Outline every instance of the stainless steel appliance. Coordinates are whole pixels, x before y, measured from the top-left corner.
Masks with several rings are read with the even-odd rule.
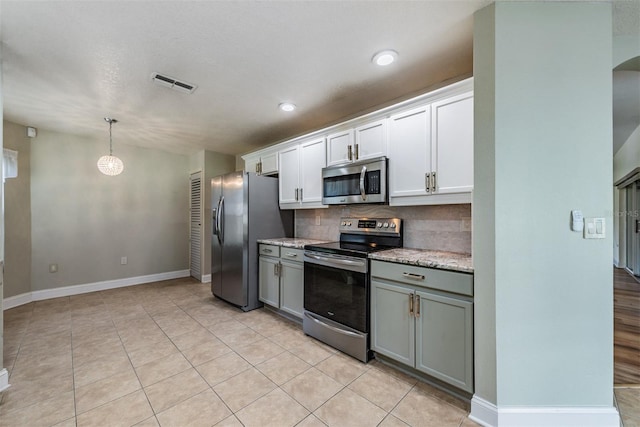
[[[323,204],[383,203],[388,203],[387,164],[387,157],[378,158],[342,165],[326,167],[322,169],[323,196],[321,200]]]
[[[368,254],[374,251],[402,247],[402,220],[397,218],[341,218],[340,227],[340,242],[304,246],[304,305],[303,328],[304,332],[364,362],[368,361],[370,357],[369,332],[370,326],[370,282]]]
[[[258,299],[258,256],[257,239],[293,236],[294,222],[293,211],[280,211],[278,204],[278,182],[277,178],[242,172],[236,172],[215,177],[211,180],[212,202],[212,216],[211,271],[212,277],[211,288],[214,295],[239,307],[245,312],[262,306]]]

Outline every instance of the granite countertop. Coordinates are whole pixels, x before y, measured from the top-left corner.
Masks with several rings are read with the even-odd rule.
[[[451,252],[419,249],[403,248],[399,248],[375,252],[368,255],[370,259],[427,267],[469,273],[474,273],[471,255]]]
[[[324,240],[311,239],[299,238],[275,238],[271,239],[258,239],[257,242],[260,243],[269,244],[279,246],[299,249],[303,249],[305,245],[312,244],[316,244],[327,243],[330,241]]]

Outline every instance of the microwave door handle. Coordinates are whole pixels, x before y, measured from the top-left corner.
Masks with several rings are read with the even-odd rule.
[[[360,173],[360,179],[359,183],[360,187],[360,192],[362,199],[362,200],[366,200],[365,187],[365,178],[367,169],[366,166],[363,166]]]

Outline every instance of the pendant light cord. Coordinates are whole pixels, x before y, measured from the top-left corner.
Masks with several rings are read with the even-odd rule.
[[[110,156],[112,156],[112,125],[113,121],[111,119],[109,122],[109,126],[110,144]]]

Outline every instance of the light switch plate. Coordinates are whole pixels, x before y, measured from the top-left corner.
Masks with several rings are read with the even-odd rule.
[[[584,237],[586,239],[601,239],[605,238],[605,218],[585,218]]]

